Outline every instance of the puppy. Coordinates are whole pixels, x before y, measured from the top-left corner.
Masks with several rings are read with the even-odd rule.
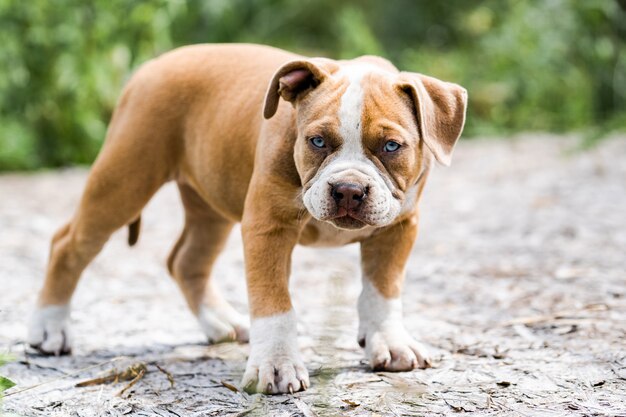
[[[68,325],[70,299],[81,274],[116,229],[130,224],[130,244],[137,240],[141,210],[165,181],[176,181],[185,211],[185,226],[167,261],[168,267],[210,342],[250,341],[250,354],[242,384],[248,391],[276,394],[305,390],[310,378],[297,348],[296,319],[288,291],[291,253],[296,244],[326,246],[361,243],[363,289],[358,301],[359,339],[374,370],[403,371],[430,366],[426,350],[406,331],[402,323],[401,292],[407,258],[417,234],[418,202],[434,159],[447,166],[465,121],[467,94],[462,87],[416,73],[400,72],[383,58],[367,56],[345,61],[304,57],[262,45],[193,45],[177,49],[143,65],[125,87],[109,126],[106,141],[90,173],[80,204],[73,218],[54,235],[46,277],[29,331],[29,343],[46,353],[61,354],[70,352]],[[235,222],[242,223],[251,322],[228,304],[209,279],[211,268]]]

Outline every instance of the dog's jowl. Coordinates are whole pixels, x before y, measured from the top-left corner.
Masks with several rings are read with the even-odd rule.
[[[53,236],[46,278],[30,328],[29,343],[47,354],[70,353],[71,343],[68,325],[70,299],[82,272],[115,230],[130,224],[130,243],[136,241],[141,210],[163,183],[176,180],[185,212],[185,226],[166,264],[210,343],[250,340],[250,353],[242,384],[248,391],[275,393],[294,392],[308,388],[310,378],[297,346],[296,317],[288,291],[291,254],[296,244],[327,246],[361,242],[363,289],[358,302],[359,340],[374,370],[403,371],[430,366],[427,351],[403,328],[400,298],[406,262],[417,233],[417,205],[434,160],[447,165],[464,123],[467,95],[462,87],[416,73],[400,72],[385,59],[368,56],[346,61],[303,57],[269,47],[249,45],[200,45],[177,49],[145,64],[126,85],[112,118],[105,143],[93,167],[75,216]],[[242,222],[251,321],[227,303],[209,279],[211,268],[235,222]]]

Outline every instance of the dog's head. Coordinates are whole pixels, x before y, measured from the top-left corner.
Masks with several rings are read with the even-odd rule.
[[[303,203],[313,217],[321,221],[327,221],[342,229],[357,229],[367,225],[379,227],[392,223],[403,211],[412,209],[418,189],[419,179],[433,156],[444,165],[449,165],[453,148],[461,133],[464,124],[467,99],[467,93],[462,87],[419,74],[400,72],[383,58],[363,57],[352,61],[335,61],[319,58],[289,62],[278,70],[271,81],[266,97],[264,116],[268,119],[274,115],[281,97],[295,106],[298,136],[294,150],[294,158],[303,188],[302,193]]]

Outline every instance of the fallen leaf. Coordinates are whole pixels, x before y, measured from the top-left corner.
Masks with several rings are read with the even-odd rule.
[[[239,389],[235,386],[223,380],[220,380],[221,384],[228,389],[233,392],[239,392]]]
[[[175,381],[174,380],[173,375],[168,371],[157,364],[155,362],[154,366],[155,365],[159,371],[165,374],[170,384],[170,388],[174,388]]]
[[[128,390],[132,387],[145,375],[146,371],[145,365],[142,364],[144,368],[139,368],[139,371],[133,379],[116,395],[121,396]]]
[[[343,399],[341,400],[352,408],[355,408],[360,406],[360,404],[347,399]]]
[[[119,373],[115,370],[110,371],[109,374],[102,377],[95,378],[81,382],[76,384],[75,387],[83,387],[99,385],[111,383],[116,383],[120,381],[129,381],[134,379],[141,373],[142,375],[147,372],[147,368],[144,362],[139,362],[131,365]]]

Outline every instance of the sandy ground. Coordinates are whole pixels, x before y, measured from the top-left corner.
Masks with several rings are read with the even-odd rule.
[[[248,395],[228,388],[228,384],[238,386],[245,364],[248,346],[233,344],[208,346],[164,266],[164,260],[181,227],[182,215],[175,187],[169,183],[144,210],[143,230],[137,248],[127,248],[125,231],[119,231],[85,273],[73,301],[74,356],[41,358],[25,348],[26,322],[42,280],[50,235],[71,215],[85,180],[86,170],[0,176],[0,350],[10,350],[16,360],[0,369],[0,373],[18,382],[4,397],[4,410],[25,416],[165,416],[264,415],[279,416],[443,415],[470,412],[480,415],[517,416],[568,415],[626,415],[626,137],[615,137],[588,151],[578,151],[576,139],[534,135],[506,141],[462,141],[451,169],[435,169],[422,202],[421,232],[410,262],[404,295],[406,327],[430,346],[436,359],[434,369],[395,374],[370,372],[356,341],[356,301],[360,287],[357,246],[319,250],[300,248],[295,251],[291,289],[300,320],[299,341],[311,375],[311,390],[291,396]],[[236,229],[213,274],[237,309],[246,310],[241,239]],[[128,381],[77,388],[76,384],[135,364],[145,365],[146,374],[127,390]]]

